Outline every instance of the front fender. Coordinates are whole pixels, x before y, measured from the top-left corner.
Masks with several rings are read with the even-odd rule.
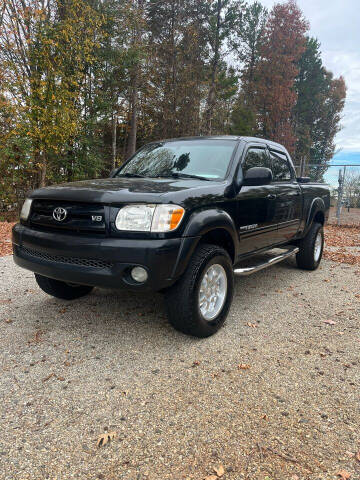
[[[183,233],[182,243],[179,252],[177,260],[173,271],[172,278],[177,278],[184,272],[189,261],[193,253],[201,239],[205,234],[213,230],[220,229],[226,230],[230,235],[233,242],[235,254],[235,258],[237,258],[238,245],[238,241],[235,225],[230,215],[225,211],[219,208],[207,209],[199,210],[191,214],[186,227]]]
[[[231,236],[235,246],[237,242],[236,228],[234,222],[229,214],[225,211],[219,208],[213,208],[209,209],[205,209],[194,212],[190,217],[187,225],[182,236],[188,237],[189,236],[202,236],[212,230],[219,228],[225,229]]]

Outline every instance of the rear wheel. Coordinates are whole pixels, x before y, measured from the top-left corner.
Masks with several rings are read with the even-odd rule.
[[[207,337],[214,334],[224,323],[231,305],[233,294],[233,271],[231,259],[225,250],[215,245],[203,244],[197,248],[185,272],[178,282],[170,289],[165,292],[165,299],[169,321],[174,328],[184,333],[198,337]]]
[[[322,256],[323,252],[324,242],[324,233],[323,226],[318,223],[313,223],[310,229],[305,238],[300,241],[298,245],[299,247],[299,251],[296,257],[298,267],[304,269],[309,270],[313,270],[317,269],[321,261]]]
[[[54,297],[67,300],[71,300],[79,298],[86,295],[92,291],[93,287],[68,283],[53,279],[37,274],[35,274],[36,281],[40,288],[46,293]]]

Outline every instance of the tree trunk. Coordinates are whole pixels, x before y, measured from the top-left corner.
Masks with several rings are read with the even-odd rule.
[[[131,101],[130,124],[130,128],[128,140],[126,159],[130,158],[134,154],[136,150],[137,130],[137,115],[138,93],[138,82],[137,80],[138,76],[136,71],[134,75],[131,96]]]
[[[214,54],[212,62],[211,73],[211,78],[208,96],[207,101],[207,105],[204,117],[204,133],[211,136],[212,130],[212,123],[216,99],[216,87],[217,73],[219,61],[220,49],[220,39],[221,17],[222,4],[221,0],[218,0],[217,5],[217,24],[215,41],[214,50]]]
[[[114,169],[116,168],[116,163],[117,143],[117,116],[116,112],[113,112],[112,121],[112,161],[111,168]]]
[[[46,166],[47,168],[46,161],[46,157],[45,153],[39,153],[37,156],[37,163],[39,164],[38,181],[39,188],[41,188],[45,186],[46,182]]]
[[[136,150],[137,133],[137,129],[138,121],[137,123],[138,105],[138,95],[139,81],[141,77],[141,72],[140,70],[141,66],[138,61],[134,66],[131,85],[131,96],[130,103],[131,107],[130,122],[130,130],[128,139],[127,152],[126,157],[127,159],[134,154]],[[136,48],[140,48],[142,41],[142,28],[141,21],[136,25],[133,40],[133,46]],[[144,9],[145,0],[137,0],[136,4],[138,10],[138,14],[142,19],[144,14],[143,7]]]

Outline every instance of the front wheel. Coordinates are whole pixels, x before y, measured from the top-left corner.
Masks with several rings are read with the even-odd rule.
[[[305,237],[298,243],[299,251],[296,257],[298,267],[304,269],[309,270],[313,270],[317,269],[321,261],[322,256],[323,252],[324,242],[324,233],[323,226],[318,223],[313,223],[309,231]]]
[[[67,300],[71,300],[79,298],[86,295],[92,291],[93,287],[89,286],[66,283],[58,280],[52,279],[35,273],[35,278],[39,287],[46,293],[54,297]]]
[[[219,246],[207,244],[200,244],[190,261],[186,271],[180,279],[172,288],[165,292],[165,299],[169,320],[172,326],[183,333],[203,338],[213,335],[224,323],[229,311],[232,302],[234,283],[232,263],[228,253]]]

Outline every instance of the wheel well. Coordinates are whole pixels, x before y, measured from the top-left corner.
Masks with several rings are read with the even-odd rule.
[[[324,213],[320,211],[318,211],[315,216],[314,219],[314,221],[323,225],[324,225],[325,219]]]
[[[234,263],[235,257],[235,248],[233,240],[230,234],[227,230],[220,228],[209,231],[204,235],[203,235],[201,239],[201,243],[207,243],[217,245],[225,249]]]

